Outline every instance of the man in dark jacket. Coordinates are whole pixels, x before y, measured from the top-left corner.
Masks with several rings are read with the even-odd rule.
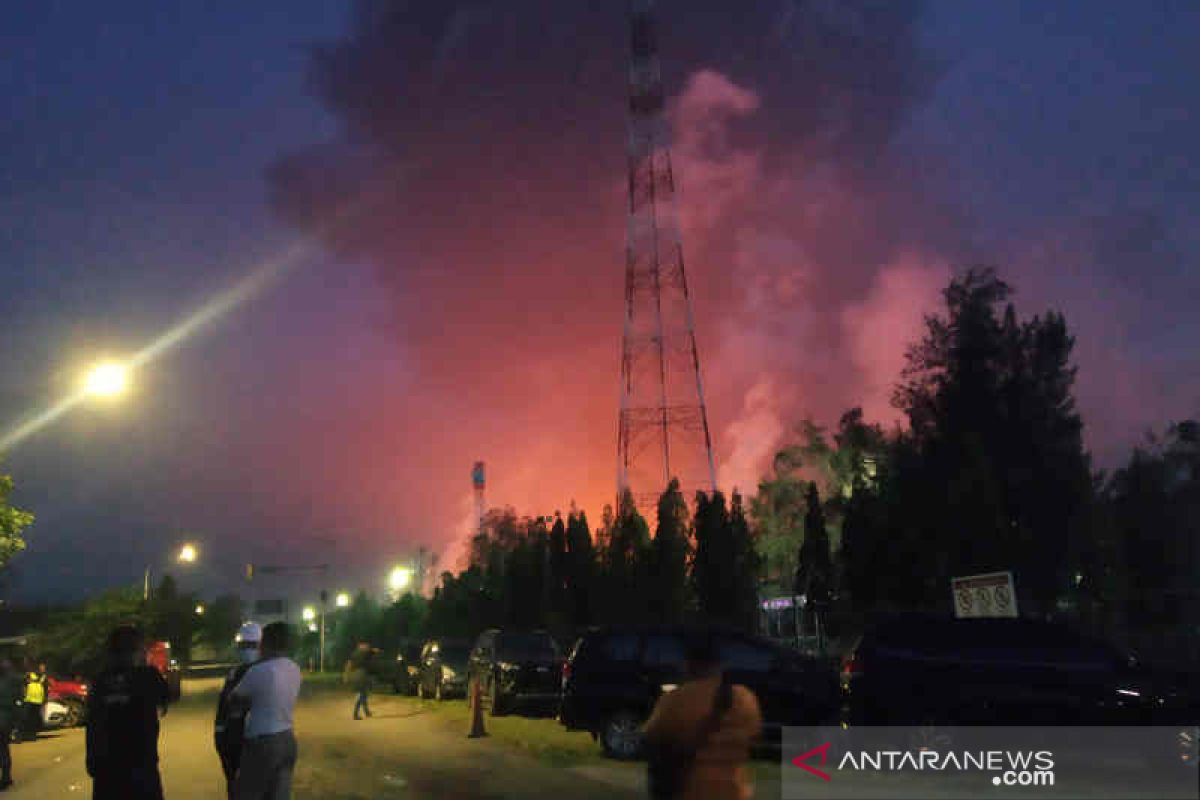
[[[10,747],[11,737],[16,726],[23,690],[21,679],[10,660],[5,659],[0,662],[0,791],[5,790],[12,785],[12,765]]]
[[[146,665],[143,639],[137,628],[122,624],[110,634],[108,642],[108,664],[93,682],[88,699],[86,742],[86,768],[93,781],[93,800],[162,800],[163,795],[158,766],[159,717],[166,713],[169,693],[166,682],[158,671]]]
[[[258,660],[262,638],[262,628],[256,623],[249,622],[242,625],[235,639],[240,664],[229,672],[220,693],[214,726],[214,741],[226,780],[228,797],[233,798],[235,780],[240,762],[244,736],[245,720],[247,708],[244,703],[235,702],[231,693],[253,663]]]
[[[343,681],[349,684],[356,693],[356,700],[353,710],[353,719],[358,720],[362,719],[360,712],[364,713],[368,718],[372,716],[369,706],[369,694],[372,687],[373,650],[367,642],[359,642],[355,651],[345,665],[343,676]]]

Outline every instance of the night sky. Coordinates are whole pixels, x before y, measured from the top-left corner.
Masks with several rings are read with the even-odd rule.
[[[68,393],[89,361],[133,352],[254,270],[285,255],[291,270],[148,366],[123,402],[86,405],[4,454],[18,503],[38,516],[7,582],[16,601],[74,598],[157,571],[180,540],[200,540],[206,565],[185,580],[208,593],[235,584],[239,563],[334,562],[336,587],[381,587],[388,562],[429,546],[451,567],[470,518],[470,464],[488,461],[490,503],[537,515],[580,504],[595,521],[613,494],[623,271],[625,34],[622,4],[532,0],[343,4],[319,0],[169,4],[132,0],[110,4],[24,3],[0,22],[0,97],[7,112],[0,120],[0,430]],[[1061,308],[1077,337],[1078,401],[1097,465],[1115,466],[1148,428],[1200,412],[1198,338],[1200,174],[1199,6],[1191,2],[874,2],[662,2],[662,45],[687,256],[722,487],[751,491],[775,447],[806,414],[830,425],[852,404],[888,425],[899,419],[887,403],[905,351],[954,268],[990,262],[1014,285],[1022,314]]]

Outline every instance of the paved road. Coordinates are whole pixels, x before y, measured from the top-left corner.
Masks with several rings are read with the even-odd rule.
[[[300,799],[340,800],[354,798],[538,798],[542,797],[627,798],[643,796],[637,783],[641,771],[630,765],[618,765],[611,769],[556,767],[532,758],[495,739],[469,740],[459,726],[411,699],[383,695],[373,699],[375,718],[356,722],[350,718],[350,699],[343,693],[317,690],[307,691],[296,713],[301,748],[294,795]],[[188,684],[185,699],[165,717],[160,743],[161,763],[166,795],[170,800],[223,797],[223,783],[211,740],[211,717],[216,681],[199,681]],[[39,741],[14,747],[15,784],[7,797],[46,799],[90,797],[91,786],[84,769],[82,730],[48,733]]]

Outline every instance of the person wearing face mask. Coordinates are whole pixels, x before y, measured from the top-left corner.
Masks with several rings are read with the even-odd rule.
[[[133,625],[120,625],[109,635],[107,665],[94,680],[88,696],[86,742],[86,771],[93,780],[93,800],[162,800],[163,795],[158,766],[159,717],[167,712],[168,688],[162,674],[145,663],[145,647],[141,632]]]
[[[227,794],[232,799],[235,780],[239,766],[244,734],[246,709],[245,704],[232,701],[232,692],[251,665],[259,659],[262,636],[262,627],[256,623],[248,622],[241,626],[235,638],[239,664],[228,673],[219,696],[214,726],[214,740],[226,781]]]

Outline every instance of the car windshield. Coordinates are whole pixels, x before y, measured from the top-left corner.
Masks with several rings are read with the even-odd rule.
[[[546,636],[530,635],[505,635],[500,638],[497,650],[498,657],[505,660],[528,661],[555,660],[558,656],[558,650],[553,640]]]

